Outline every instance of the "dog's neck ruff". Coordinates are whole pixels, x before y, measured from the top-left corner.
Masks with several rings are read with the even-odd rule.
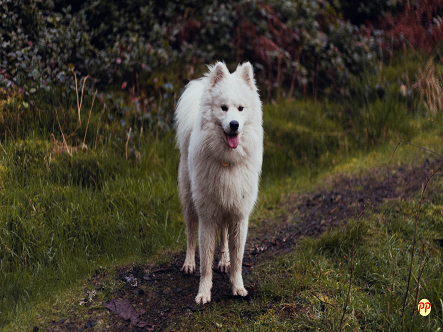
[[[225,167],[229,166],[229,162],[226,162],[222,161],[222,165]]]

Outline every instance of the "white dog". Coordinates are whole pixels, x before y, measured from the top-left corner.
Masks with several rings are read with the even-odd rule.
[[[199,227],[200,268],[201,276],[198,294],[195,299],[197,303],[208,303],[211,299],[212,277],[212,267],[216,241],[217,230],[221,228],[221,258],[218,265],[221,270],[230,273],[233,295],[247,296],[241,273],[244,248],[247,234],[248,220],[258,195],[258,185],[262,165],[263,147],[262,106],[255,82],[251,64],[248,62],[238,66],[235,72],[231,74],[224,63],[218,62],[213,66],[209,66],[209,71],[203,78],[189,82],[176,107],[175,119],[177,124],[177,141],[181,154],[178,178],[181,202],[187,227],[187,250],[186,257],[182,270],[186,273],[193,273],[195,269],[195,258],[197,223]]]

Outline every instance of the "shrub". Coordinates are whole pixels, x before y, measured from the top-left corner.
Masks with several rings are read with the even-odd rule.
[[[24,102],[32,105],[36,92],[51,90],[57,84],[75,90],[73,70],[78,77],[93,76],[90,93],[96,89],[109,91],[109,84],[119,84],[120,88],[130,90],[136,118],[141,122],[148,118],[149,124],[156,123],[167,129],[176,99],[185,83],[201,74],[194,68],[204,68],[203,64],[224,59],[233,70],[235,62],[250,61],[255,66],[258,84],[264,99],[296,96],[350,96],[353,82],[367,72],[376,71],[375,59],[383,48],[393,50],[408,43],[426,50],[433,48],[441,36],[443,6],[437,0],[420,0],[413,2],[378,0],[373,2],[338,0],[322,1],[310,0],[286,1],[282,0],[252,1],[241,0],[203,1],[190,0],[165,2],[134,0],[124,2],[116,1],[84,0],[72,6],[63,0],[41,2],[36,0],[1,1],[2,23],[0,30],[0,86],[3,90],[13,88],[24,95]],[[126,112],[119,107],[119,96],[111,92],[106,100],[115,114]],[[357,27],[366,19],[366,27]]]
[[[72,69],[80,76],[90,75],[96,79],[96,85],[103,87],[109,83],[133,79],[137,73],[147,76],[154,71],[170,66],[172,62],[205,63],[221,58],[229,63],[249,60],[257,66],[259,81],[263,87],[283,84],[291,95],[297,87],[306,94],[311,90],[315,93],[332,84],[332,89],[343,93],[350,74],[357,74],[370,63],[371,51],[366,45],[368,41],[357,27],[340,19],[341,15],[326,1],[301,0],[293,3],[275,0],[268,3],[244,1],[204,1],[161,2],[134,0],[125,2],[89,0],[80,2],[74,8],[63,1],[43,2],[34,0],[8,1],[1,2],[3,26],[0,30],[1,56],[3,60],[0,64],[0,85],[4,88],[18,86],[26,95],[33,94],[38,89],[48,89],[52,83],[73,84]]]

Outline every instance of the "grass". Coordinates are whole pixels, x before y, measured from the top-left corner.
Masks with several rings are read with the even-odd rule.
[[[83,124],[77,129],[78,110],[75,98],[59,100],[53,95],[49,98],[40,97],[36,115],[23,106],[19,95],[0,102],[0,112],[4,121],[0,170],[0,194],[2,205],[0,215],[0,328],[19,330],[35,321],[40,313],[52,314],[56,303],[56,315],[69,307],[66,302],[79,295],[82,283],[102,265],[107,269],[134,261],[158,260],[158,254],[165,250],[183,251],[186,241],[177,191],[176,178],[179,153],[175,148],[173,132],[142,132],[132,112],[128,118],[113,116],[96,100],[89,119],[87,106],[81,114]],[[251,221],[251,227],[270,212],[267,208],[277,206],[287,193],[311,191],[325,178],[338,173],[357,174],[373,167],[386,165],[398,141],[404,140],[439,151],[442,128],[428,121],[425,107],[401,99],[395,86],[397,78],[413,69],[414,58],[404,63],[385,68],[386,79],[390,84],[383,98],[359,95],[342,102],[284,101],[264,105],[265,151],[260,197]],[[322,329],[337,330],[346,296],[349,277],[349,256],[355,234],[352,222],[345,229],[326,234],[319,240],[304,239],[294,253],[263,263],[251,278],[264,278],[259,290],[261,302],[253,305],[237,302],[228,305],[216,304],[203,313],[195,313],[180,325],[181,329],[195,330],[194,325],[204,330],[233,328],[247,331],[285,329]],[[367,211],[362,219],[349,307],[344,322],[344,330],[366,327],[371,330],[387,328],[394,330],[402,324],[398,311],[405,284],[411,241],[411,216],[415,214],[416,202],[385,203],[379,212]],[[421,278],[427,282],[420,291],[434,304],[439,303],[443,287],[441,275],[441,250],[431,241],[442,228],[438,218],[443,203],[440,197],[438,203],[424,205],[418,233],[419,243],[425,243],[430,254]],[[393,162],[418,162],[430,154],[403,143],[395,154]],[[418,324],[424,328],[442,326],[437,308],[425,321],[416,315],[406,324],[408,328]],[[417,278],[421,247],[417,247],[413,275]],[[361,90],[379,80],[378,76],[358,86]],[[20,119],[10,115],[19,110]],[[85,105],[91,105],[91,98],[86,98]],[[438,113],[433,119],[443,122]],[[81,149],[84,139],[88,149]],[[408,303],[413,302],[414,290]]]
[[[148,256],[163,248],[181,245],[186,241],[179,214],[180,210],[175,184],[175,172],[177,157],[167,156],[174,143],[166,138],[155,141],[152,137],[144,142],[145,149],[140,153],[147,156],[155,149],[150,160],[144,159],[138,163],[128,164],[123,154],[109,153],[109,145],[99,152],[87,153],[51,155],[51,144],[34,140],[14,141],[4,144],[3,166],[7,171],[0,195],[3,207],[0,213],[1,223],[0,241],[2,245],[0,290],[4,291],[1,302],[2,321],[15,320],[16,313],[11,305],[22,308],[28,307],[30,301],[41,297],[84,277],[98,265],[108,264],[123,257]]]

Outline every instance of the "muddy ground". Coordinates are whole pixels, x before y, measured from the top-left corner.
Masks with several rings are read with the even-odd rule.
[[[98,303],[94,298],[97,293],[103,291],[103,282],[111,277],[99,270],[88,284],[90,290],[92,284],[96,291],[86,294],[83,305],[90,308],[87,318],[74,309],[69,318],[54,321],[46,327],[47,331],[86,331],[100,323],[105,325],[104,331],[165,331],[172,323],[181,321],[193,312],[207,310],[214,304],[228,299],[251,302],[256,301],[256,291],[260,280],[252,280],[248,277],[256,264],[291,251],[301,236],[317,237],[325,231],[339,227],[347,223],[349,219],[355,219],[364,207],[375,211],[382,201],[419,199],[423,184],[433,171],[440,166],[441,161],[428,161],[419,166],[406,165],[397,167],[373,169],[368,176],[357,177],[335,176],[314,192],[302,195],[290,195],[284,198],[280,207],[287,212],[272,220],[259,220],[257,226],[250,229],[244,257],[243,270],[245,286],[249,292],[246,298],[232,297],[228,274],[215,271],[213,279],[212,300],[211,304],[196,306],[194,299],[198,291],[199,275],[184,275],[180,270],[184,260],[185,252],[172,256],[169,263],[157,266],[149,265],[127,266],[120,267],[112,278],[121,285],[118,290],[106,295],[107,302]],[[426,199],[432,200],[437,190],[431,184],[426,193]]]

